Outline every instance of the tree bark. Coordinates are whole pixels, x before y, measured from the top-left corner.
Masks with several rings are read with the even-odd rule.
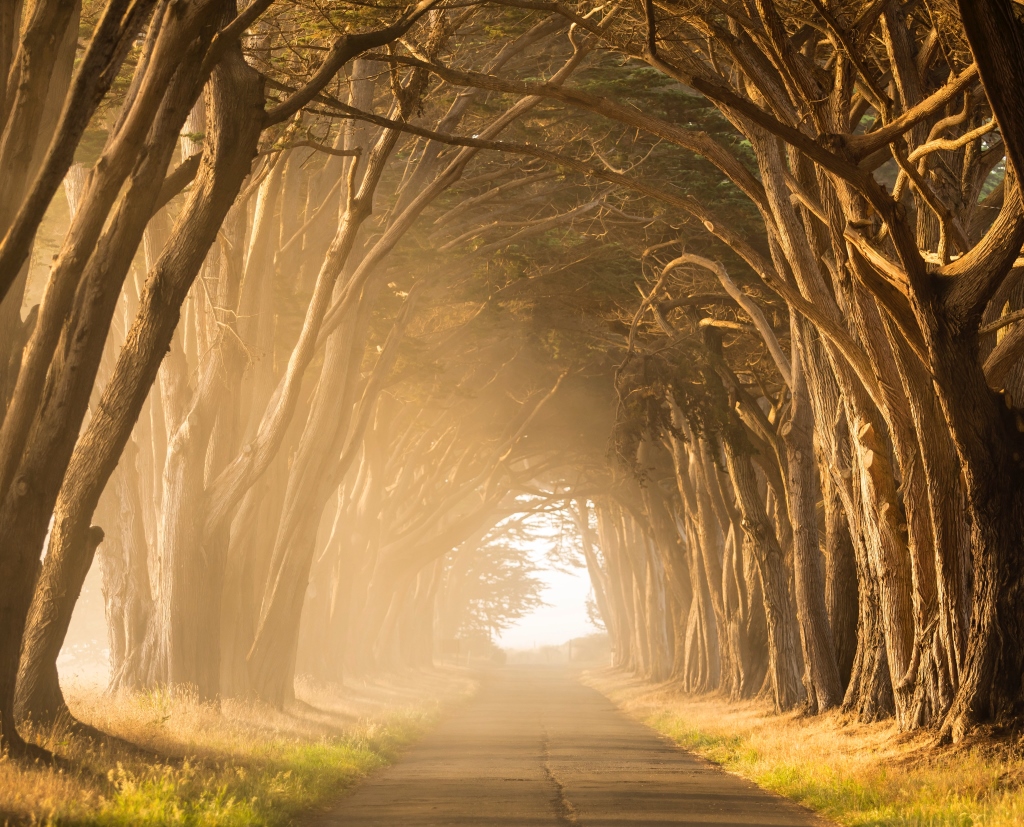
[[[764,593],[764,606],[767,619],[769,650],[769,669],[775,705],[778,710],[787,710],[797,705],[803,699],[798,660],[799,634],[796,618],[792,616],[786,569],[782,550],[761,499],[750,457],[739,451],[727,437],[724,444],[728,468],[736,490],[737,500],[743,521],[743,529],[750,541],[759,566]]]
[[[137,420],[177,324],[180,307],[214,239],[214,235],[248,172],[260,132],[258,114],[262,109],[262,85],[236,51],[222,62],[211,79],[211,121],[206,143],[210,156],[204,160],[195,188],[167,244],[156,263],[136,317],[96,411],[71,456],[54,511],[57,515],[51,537],[49,554],[40,581],[40,593],[78,594],[88,568],[74,562],[85,553],[85,533],[102,491],[112,473]],[[45,660],[58,653],[70,622],[74,601],[49,601],[40,596],[40,612],[49,618],[44,631],[29,635],[34,642],[26,651],[26,661]]]
[[[825,584],[821,566],[816,513],[816,490],[813,427],[814,422],[801,355],[799,321],[794,319],[794,342],[792,364],[792,397],[789,421],[784,429],[788,467],[787,476],[790,517],[794,535],[794,563],[796,596],[801,635],[808,677],[808,701],[813,711],[823,711],[839,705],[842,699],[839,671],[832,642],[825,599]]]

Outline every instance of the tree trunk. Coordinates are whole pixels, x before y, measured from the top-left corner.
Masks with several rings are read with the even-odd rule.
[[[94,414],[72,454],[54,510],[57,515],[39,588],[43,594],[79,594],[88,566],[78,561],[89,554],[85,540],[89,522],[100,496],[130,436],[176,327],[179,309],[214,238],[217,227],[233,201],[247,172],[261,130],[251,114],[262,108],[262,84],[245,65],[238,51],[228,54],[211,79],[211,122],[206,145],[211,154],[198,179],[170,243],[160,256],[125,345]],[[45,660],[60,651],[74,605],[74,600],[44,609],[54,618],[41,632],[29,634],[31,649],[25,650],[28,661]]]
[[[830,475],[821,475],[824,504],[825,522],[826,600],[829,622],[841,684],[844,689],[849,686],[857,644],[858,592],[857,568],[853,540],[842,502]]]
[[[112,480],[112,494],[118,506],[108,509],[117,523],[110,528],[119,534],[119,542],[100,547],[108,628],[118,630],[122,645],[119,659],[114,658],[112,648],[110,691],[132,690],[153,687],[156,675],[156,631],[154,623],[154,605],[149,569],[149,548],[143,522],[144,507],[140,495],[140,476],[136,470],[137,447],[133,438],[128,443]]]
[[[608,629],[612,645],[612,666],[624,670],[631,659],[631,640],[628,628],[629,618],[629,609],[624,597],[622,588],[623,578],[621,554],[616,542],[616,536],[609,505],[599,504],[597,508],[598,533],[600,544],[607,565],[609,586],[608,591],[609,604],[614,607],[611,612]]]
[[[788,580],[782,550],[762,502],[750,457],[741,453],[726,439],[724,444],[728,467],[736,490],[737,500],[743,519],[743,530],[749,539],[760,569],[768,631],[769,653],[769,668],[775,705],[778,710],[789,710],[800,702],[802,694],[798,657],[799,633],[796,618],[791,615],[791,602],[787,584]]]
[[[866,535],[862,543],[853,538],[856,555],[859,607],[859,618],[857,630],[857,647],[850,680],[844,700],[843,711],[856,713],[860,721],[871,722],[890,717],[895,713],[895,707],[882,614],[879,609],[881,602],[878,580],[867,546],[869,541]],[[851,473],[857,483],[852,489],[860,526],[872,519],[870,506],[862,502],[865,488],[860,484],[861,470],[859,453],[853,453]]]
[[[808,701],[813,711],[823,711],[838,705],[842,699],[839,673],[832,642],[825,599],[825,585],[821,567],[816,508],[815,464],[813,430],[813,417],[802,364],[798,321],[794,320],[795,343],[792,349],[792,397],[790,418],[784,430],[788,465],[787,476],[790,517],[794,535],[794,563],[796,594],[801,635],[809,679]]]
[[[940,402],[960,458],[971,520],[971,542],[974,553],[974,594],[970,630],[961,683],[942,728],[945,735],[959,741],[972,726],[986,722],[1004,722],[1024,716],[1024,651],[1019,642],[1024,639],[1024,560],[1019,541],[1024,531],[1024,440],[1012,415],[988,387],[979,364],[976,341],[938,324],[929,341]]]
[[[38,556],[87,406],[121,285],[144,230],[146,217],[152,213],[178,132],[195,97],[195,77],[182,70],[171,83],[138,166],[134,170],[118,208],[82,276],[78,300],[70,317],[57,319],[47,309],[48,291],[28,355],[39,337],[36,361],[23,367],[9,415],[3,424],[3,458],[6,489],[0,512],[0,543],[7,551],[0,563],[0,581],[5,585],[0,597],[0,744],[18,752],[25,747],[14,726],[13,705],[22,635],[33,591]],[[41,374],[44,381],[37,387],[46,403],[38,408],[33,401],[32,378],[22,385],[22,379],[39,371],[40,359],[50,360],[45,354],[48,334],[39,335],[45,316],[50,326],[62,325],[60,358]],[[11,425],[14,410],[19,407],[29,418]],[[195,55],[184,55],[182,66],[198,63]],[[19,431],[28,436],[20,441]]]
[[[14,714],[21,721],[29,720],[37,724],[49,724],[69,713],[59,682],[56,664],[64,636],[47,632],[49,626],[56,624],[66,627],[71,618],[65,620],[59,615],[70,614],[80,595],[81,587],[90,568],[97,548],[104,538],[104,532],[97,526],[91,526],[87,533],[84,554],[65,563],[79,567],[78,571],[60,572],[64,576],[53,579],[79,585],[78,591],[70,594],[54,594],[37,587],[29,612],[26,633],[23,643],[23,651],[34,650],[32,658],[23,656],[19,670]]]

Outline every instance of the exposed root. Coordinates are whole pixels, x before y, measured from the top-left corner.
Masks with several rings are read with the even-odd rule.
[[[63,763],[51,751],[19,737],[5,741],[2,752],[12,760],[24,763],[35,763],[47,766],[53,766]]]

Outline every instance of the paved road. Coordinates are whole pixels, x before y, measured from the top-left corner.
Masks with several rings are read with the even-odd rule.
[[[567,827],[649,827],[671,825],[806,827],[823,824],[804,810],[670,745],[644,726],[622,715],[602,694],[581,684],[570,672],[542,667],[502,668],[488,677],[477,696],[409,751],[394,765],[370,778],[328,815],[314,822],[319,827],[450,827]]]

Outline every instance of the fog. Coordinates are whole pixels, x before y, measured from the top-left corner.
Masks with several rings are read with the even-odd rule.
[[[587,606],[588,598],[593,601],[593,590],[585,569],[560,570],[548,567],[537,573],[543,585],[540,596],[546,605],[535,609],[502,631],[497,638],[498,646],[507,649],[529,649],[541,646],[562,644],[574,638],[580,638],[600,631],[588,617]],[[540,557],[544,553],[540,550],[535,550],[534,555]]]
[[[797,712],[826,728],[835,717],[953,744],[1021,730],[1024,668],[1024,109],[1024,4],[1008,0],[615,2],[173,0],[14,0],[0,7],[0,779],[75,757],[80,774],[44,777],[27,822],[51,821],[42,801],[89,802],[61,819],[89,818],[160,781],[200,807],[240,808],[225,823],[271,823],[320,802],[312,761],[288,761],[283,742],[334,748],[334,791],[390,759],[477,690],[481,698],[445,736],[449,751],[482,749],[487,733],[526,763],[527,804],[566,824],[581,822],[565,790],[603,791],[566,753],[601,750],[600,734],[635,745],[643,776],[658,745],[615,713],[651,688],[773,715]],[[219,746],[228,742],[241,774],[213,759]],[[505,702],[527,735],[494,720]],[[166,804],[198,824],[221,817]],[[259,804],[280,780],[287,804]],[[252,776],[261,749],[278,751]]]

